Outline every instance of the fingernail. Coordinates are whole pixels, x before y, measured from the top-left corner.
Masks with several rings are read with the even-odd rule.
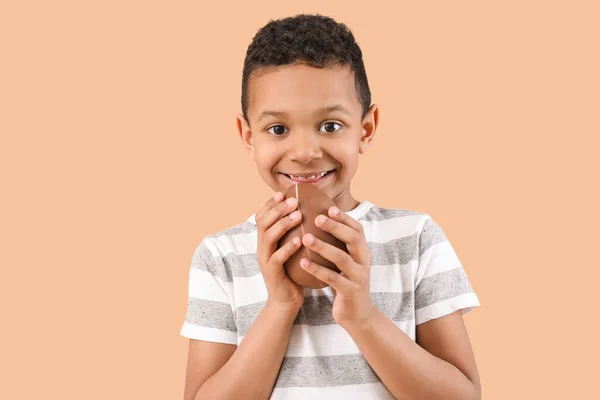
[[[283,197],[283,194],[281,192],[277,192],[273,195],[273,199],[276,201],[280,201]]]
[[[338,215],[339,213],[339,209],[336,207],[332,207],[331,211],[333,215]]]
[[[305,244],[309,245],[313,243],[314,238],[313,235],[309,234],[306,234],[304,238],[304,240]]]
[[[295,203],[296,199],[292,197],[286,200],[286,203],[290,206],[291,206]]]
[[[315,222],[318,226],[323,225],[325,221],[325,216],[321,215],[320,215],[316,218]]]
[[[300,244],[300,239],[298,237],[295,237],[292,239],[292,243],[296,246]]]
[[[304,258],[300,261],[300,265],[304,268],[308,267],[309,263],[309,261],[305,258]]]
[[[295,211],[290,214],[290,219],[293,220],[297,219],[299,214],[297,211]]]

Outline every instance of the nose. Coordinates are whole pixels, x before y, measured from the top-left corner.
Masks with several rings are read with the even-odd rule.
[[[323,157],[323,152],[321,148],[319,139],[317,135],[307,132],[298,132],[298,131],[291,134],[289,138],[290,140],[290,147],[288,153],[288,158],[293,161],[297,161],[306,164],[310,163],[311,161],[319,159]]]

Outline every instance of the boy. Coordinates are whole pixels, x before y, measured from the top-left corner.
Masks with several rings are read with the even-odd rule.
[[[387,209],[354,199],[349,188],[361,154],[365,153],[373,140],[378,120],[378,108],[372,104],[360,49],[347,27],[324,16],[302,15],[270,22],[257,33],[247,51],[242,81],[242,114],[238,116],[239,135],[252,156],[262,179],[277,193],[243,223],[202,239],[194,254],[190,271],[188,312],[180,334],[190,339],[184,399],[480,399],[479,374],[461,315],[480,304],[461,265],[441,228],[427,214],[398,209]],[[295,202],[282,202],[282,192],[298,181],[308,181],[325,191],[336,202],[327,215],[316,219],[315,223],[347,244],[348,255],[309,235],[299,238],[305,246],[335,263],[343,273],[339,274],[304,260],[306,270],[330,286],[320,289],[301,288],[288,278],[282,265],[300,246],[300,240],[292,240],[277,250],[278,238],[302,220]]]

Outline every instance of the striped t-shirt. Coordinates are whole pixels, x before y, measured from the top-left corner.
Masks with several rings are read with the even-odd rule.
[[[441,228],[428,214],[399,209],[377,207],[368,201],[364,201],[347,213],[362,224],[371,253],[371,297],[375,306],[380,310],[411,338],[415,340],[416,325],[460,310],[465,313],[480,305],[478,299],[454,250]],[[188,338],[239,345],[246,333],[266,302],[267,292],[257,260],[257,232],[254,214],[244,222],[213,235],[205,236],[193,255],[189,278],[187,314],[181,330],[181,335]],[[330,287],[319,289],[305,289],[305,299],[293,325],[287,349],[270,399],[394,399],[371,368],[350,336],[332,317],[333,294]]]

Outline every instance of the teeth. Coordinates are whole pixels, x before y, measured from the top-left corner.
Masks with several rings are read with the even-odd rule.
[[[327,172],[328,171],[324,171],[324,172],[310,176],[306,177],[301,177],[293,175],[287,175],[294,180],[303,181],[312,180],[323,177]]]

